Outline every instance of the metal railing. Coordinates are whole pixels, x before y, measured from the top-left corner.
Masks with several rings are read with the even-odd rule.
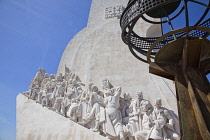
[[[130,48],[134,49],[140,53],[144,55],[146,55],[146,54],[148,50],[151,46],[158,38],[159,37],[141,37],[134,32],[133,29],[135,25],[139,18],[145,18],[143,14],[144,14],[155,8],[163,6],[163,5],[179,1],[181,0],[134,0],[130,0],[121,17],[120,21],[120,25],[122,29],[122,39],[124,43],[128,45],[132,53],[136,56],[136,55]],[[183,37],[190,36],[207,37],[209,34],[207,32],[196,30],[194,30],[188,33],[185,32],[177,33],[174,35],[168,37],[163,40],[157,44],[154,48],[155,49],[160,49],[165,45],[169,43],[175,39],[178,39]],[[200,26],[209,28],[210,26],[210,18],[205,21],[195,26]],[[178,14],[171,18],[172,19],[179,15],[183,10],[183,7]],[[157,50],[151,53],[152,55],[156,54]],[[163,20],[161,24],[167,22]],[[208,9],[209,4],[206,8]],[[156,22],[159,23],[161,22]]]

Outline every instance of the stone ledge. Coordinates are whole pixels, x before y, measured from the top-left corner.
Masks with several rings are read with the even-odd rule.
[[[41,106],[41,105],[30,99],[21,94],[19,94],[16,99],[16,140],[100,140],[107,140],[106,138],[96,133],[95,133],[88,129],[54,112],[46,108]]]

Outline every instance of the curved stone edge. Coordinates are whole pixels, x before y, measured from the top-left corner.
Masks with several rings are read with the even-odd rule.
[[[96,133],[95,133],[88,129],[64,117],[53,111],[41,106],[41,105],[21,94],[19,94],[16,98],[16,140],[34,140],[32,139],[41,140],[70,140],[68,139],[75,140],[107,140],[106,138]]]

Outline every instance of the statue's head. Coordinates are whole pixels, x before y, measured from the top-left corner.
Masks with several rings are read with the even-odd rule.
[[[62,76],[58,75],[56,77],[57,82],[58,81],[62,81]]]
[[[55,75],[54,74],[50,74],[50,79],[55,79]]]
[[[98,92],[98,87],[94,85],[92,85],[91,91],[94,92]]]
[[[62,77],[62,73],[58,73],[60,74],[58,75]]]
[[[154,106],[159,107],[163,106],[162,105],[162,102],[160,98],[156,98],[155,101]]]
[[[151,105],[149,101],[146,101],[142,103],[142,107],[141,107],[143,112],[147,112],[151,107]]]
[[[143,93],[140,91],[139,90],[136,94],[136,98],[139,99],[143,99]]]
[[[91,90],[91,89],[94,84],[92,82],[88,84],[88,89]]]
[[[48,78],[49,77],[48,73],[45,73],[44,76],[44,78]]]
[[[77,80],[75,79],[72,80],[72,85],[76,85],[77,84]]]
[[[105,80],[102,80],[103,87],[106,88],[111,89],[112,87],[112,86],[108,79],[103,79]]]
[[[107,84],[108,79],[107,81],[107,79],[103,79],[102,82],[103,86],[106,86]]]
[[[124,100],[130,100],[131,98],[130,94],[128,93],[124,93]]]
[[[41,73],[45,73],[45,70],[41,68],[40,68],[37,70]]]

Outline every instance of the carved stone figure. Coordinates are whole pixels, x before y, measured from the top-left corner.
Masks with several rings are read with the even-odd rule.
[[[69,120],[75,121],[73,122],[77,122],[80,120],[77,118],[81,117],[80,111],[79,108],[80,104],[79,103],[79,99],[77,98],[73,98],[75,99],[71,99],[71,100],[70,106],[66,114],[67,117],[71,119]]]
[[[88,85],[88,89],[84,92],[83,92],[82,96],[81,96],[84,100],[89,101],[90,97],[91,96],[93,91],[92,92],[92,88],[94,84],[93,83],[89,83]]]
[[[86,116],[83,121],[83,122],[79,123],[82,125],[87,125],[87,127],[91,128],[91,130],[95,132],[99,132],[99,128],[101,123],[104,119],[105,115],[104,117],[104,100],[102,96],[100,96],[100,94],[98,90],[98,87],[93,85],[91,90],[92,92],[92,96],[91,94],[90,99],[88,105],[88,112]]]
[[[179,135],[175,132],[174,125],[174,120],[170,113],[166,108],[162,107],[161,99],[157,98],[158,99],[155,99],[154,109],[152,113],[152,117],[154,125],[150,130],[149,134],[148,135],[148,139],[150,138],[155,140],[170,139],[176,139],[176,140],[180,139]]]
[[[62,103],[61,104],[61,109],[64,116],[67,117],[67,114],[66,114],[69,109],[70,105],[71,105],[71,101],[69,93],[65,92],[64,97],[64,99]]]
[[[81,95],[83,91],[81,87],[78,83],[77,80],[72,80],[72,85],[71,83],[72,88],[71,86],[68,90],[72,90],[71,95],[71,99],[74,99],[79,97],[79,95]]]
[[[81,94],[80,99],[80,107],[82,119],[85,119],[86,116],[89,108],[88,103],[88,102],[90,98],[90,96],[91,96],[93,91],[96,92],[98,92],[97,89],[93,89],[96,88],[92,86],[94,86],[93,83],[89,83],[88,88],[88,89]]]
[[[130,117],[128,123],[127,127],[129,131],[130,140],[131,138],[132,140],[131,136],[132,137],[134,138],[135,134],[137,131],[141,131],[143,130],[142,127],[142,120],[143,112],[142,105],[148,100],[144,100],[143,97],[143,96],[142,92],[137,92],[136,95],[135,100],[134,98],[131,102],[131,104],[129,108],[130,113],[129,116]],[[150,103],[150,108],[152,108],[152,106]]]
[[[41,102],[39,102],[43,105],[41,106],[46,106],[46,98],[47,92],[47,88],[45,88],[42,92],[41,98]]]
[[[31,92],[30,97],[33,101],[34,100],[37,98],[38,94],[40,91],[40,87],[37,85],[32,85],[35,86],[31,88]]]
[[[53,76],[51,73],[50,78],[45,78],[42,83],[45,82],[44,86],[43,84],[43,88],[42,90],[39,94],[42,96],[38,97],[42,99],[39,99],[39,103],[40,101],[44,107],[45,106],[49,108],[50,106],[51,108],[54,102],[54,99],[53,94],[54,96],[53,92],[56,85],[56,82],[54,78],[54,74]]]
[[[68,118],[69,117],[72,120],[76,122],[81,121],[82,119],[82,108],[80,100],[81,100],[81,95],[83,92],[83,91],[80,85],[80,81],[79,83],[76,79],[73,80],[69,79],[67,91],[67,94],[69,99],[65,100],[66,104],[65,102],[64,106],[68,106],[70,103],[68,102],[71,102],[71,104],[68,110],[66,110],[66,114]]]
[[[29,93],[28,97],[34,100],[33,98],[35,97],[32,97],[32,93],[36,86],[37,88],[37,85],[39,89],[39,86],[37,80],[35,81],[34,82],[32,78],[31,85],[27,88],[29,89]]]
[[[68,113],[68,116],[67,113],[70,107],[71,103],[75,103],[77,100],[72,99],[71,97],[73,93],[72,87],[71,83],[72,85],[72,80],[70,80],[66,83],[68,84],[67,89],[64,94],[64,99],[61,105],[61,108],[64,115],[70,118],[71,117]]]
[[[123,120],[123,124],[127,124],[129,119],[129,107],[131,103],[131,98],[129,93],[124,93],[124,98],[121,111],[122,116]]]
[[[44,78],[41,84],[40,91],[38,94],[38,98],[36,102],[38,103],[42,103],[42,97],[43,95],[45,99],[47,92],[48,87],[49,89],[49,84],[48,83],[50,79],[49,78],[48,74],[46,73],[45,72]],[[44,96],[43,94],[44,92]]]
[[[125,139],[124,135],[124,131],[122,123],[122,119],[121,112],[118,110],[119,106],[119,102],[121,91],[121,87],[117,87],[119,88],[115,88],[115,90],[114,94],[110,93],[108,93],[106,94],[105,103],[106,104],[105,113],[104,128],[103,130],[107,137],[111,139],[118,139],[118,138],[122,140]]]
[[[65,73],[64,78],[66,81],[70,81],[69,80],[71,77],[70,78],[71,74],[71,70],[67,67],[65,65]]]
[[[151,115],[152,111],[150,102],[148,101],[146,101],[142,103],[142,110],[144,114],[143,116],[142,123],[142,130],[140,131],[135,132],[135,140],[147,140],[148,133],[149,133],[151,128],[154,124],[153,125],[153,120]]]
[[[51,78],[50,77],[50,81],[47,83],[48,85],[46,99],[46,106],[49,108],[53,106],[54,100],[54,93],[53,92],[56,86],[56,80]],[[54,78],[54,75],[53,76]]]
[[[39,67],[38,71],[35,76],[31,81],[31,84],[28,89],[29,89],[29,97],[34,100],[35,100],[35,96],[37,95],[39,91],[37,89],[41,87],[41,84],[44,78],[43,73],[45,73],[45,70],[40,68]],[[35,90],[37,91],[32,91]]]
[[[103,86],[102,85],[103,89],[104,97],[106,97],[106,94],[109,94],[113,92],[113,88],[112,90],[113,87],[111,83],[110,83],[108,79],[104,79],[102,82]]]
[[[44,87],[50,79],[49,80],[49,76],[48,73],[45,73],[44,78],[41,84],[41,89],[42,91]]]
[[[45,73],[45,70],[41,68],[39,68],[37,74],[36,72],[36,76],[33,78],[31,83],[37,82],[39,86],[40,88],[41,86],[41,84],[44,78],[43,73]]]
[[[52,110],[57,111],[59,113],[60,113],[61,107],[61,103],[64,99],[64,93],[66,89],[66,86],[64,81],[60,82],[59,81],[56,85],[54,92],[55,100],[54,107],[53,105]],[[60,115],[65,115],[63,113]]]

